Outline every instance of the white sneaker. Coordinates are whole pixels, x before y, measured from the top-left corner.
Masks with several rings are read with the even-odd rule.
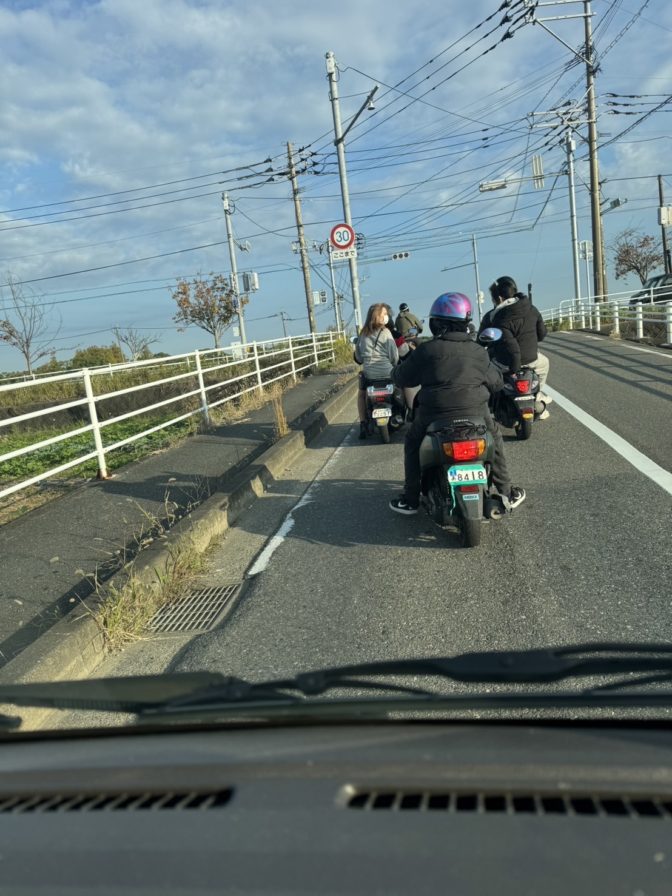
[[[542,413],[537,416],[538,421],[539,420],[544,420],[549,418],[550,414],[548,410],[544,409]]]

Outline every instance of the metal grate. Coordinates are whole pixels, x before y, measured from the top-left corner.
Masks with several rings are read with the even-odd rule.
[[[219,791],[207,792],[115,793],[111,794],[91,793],[85,794],[17,795],[0,797],[0,813],[30,813],[67,812],[165,810],[205,810],[222,808],[229,803],[233,794],[232,788]]]
[[[151,620],[148,626],[149,631],[153,633],[169,633],[204,632],[212,630],[220,621],[230,601],[237,597],[242,587],[242,583],[207,588],[193,592],[186,597],[167,604],[160,608]]]
[[[506,793],[403,791],[358,791],[348,797],[346,804],[348,808],[366,810],[410,810],[429,811],[436,810],[454,813],[489,814],[530,814],[550,816],[580,816],[672,819],[672,799],[662,799],[654,797],[640,797],[522,793],[518,794]]]

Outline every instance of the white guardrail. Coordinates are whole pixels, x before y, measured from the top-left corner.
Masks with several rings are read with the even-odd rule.
[[[541,311],[543,319],[548,323],[566,324],[570,330],[575,328],[601,331],[605,328],[614,335],[618,336],[622,335],[623,324],[632,324],[631,330],[636,339],[645,339],[647,329],[655,325],[665,331],[661,344],[672,345],[672,302],[632,302],[632,293],[612,293],[602,297],[600,302],[584,299],[569,299],[561,301],[558,307]]]
[[[72,400],[40,401],[44,406],[39,409],[0,419],[0,453],[7,428],[77,408],[86,408],[85,424],[0,454],[0,499],[97,458],[99,479],[108,477],[106,457],[109,453],[160,430],[200,414],[205,424],[210,423],[210,410],[256,390],[262,393],[265,386],[290,378],[295,382],[299,374],[335,358],[334,343],[340,335],[328,332],[208,350],[144,361],[84,369],[22,382],[0,384],[0,408],[18,409],[36,403],[40,393],[62,391],[75,396]],[[25,478],[7,475],[3,467],[7,462],[87,433],[91,434],[90,449],[51,468]],[[109,444],[105,440],[106,430],[114,424],[166,408],[192,398],[197,406]],[[136,404],[132,410],[112,416],[101,413],[106,402],[127,395],[141,396],[144,390],[164,387],[178,383],[187,387],[176,389],[173,396],[146,404]],[[116,378],[136,379],[138,375],[147,377],[145,381],[107,391],[104,387]],[[224,397],[218,398],[214,393],[231,386]],[[18,396],[8,405],[7,392]]]

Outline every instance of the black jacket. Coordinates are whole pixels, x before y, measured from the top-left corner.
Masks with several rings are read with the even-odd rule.
[[[491,357],[506,368],[514,372],[524,365],[536,361],[538,354],[538,342],[543,340],[548,333],[540,313],[527,296],[520,295],[516,302],[493,309],[485,314],[479,328],[479,332],[488,327],[496,327],[502,330],[502,339],[491,346]]]
[[[482,414],[486,409],[489,395],[503,387],[501,372],[490,362],[487,351],[475,342],[465,333],[450,333],[421,343],[405,362],[393,370],[393,382],[402,387],[422,386],[419,396],[420,414],[426,420]]]

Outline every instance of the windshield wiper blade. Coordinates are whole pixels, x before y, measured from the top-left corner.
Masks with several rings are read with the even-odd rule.
[[[260,702],[299,702],[337,688],[404,693],[411,695],[437,697],[441,695],[422,687],[389,680],[402,676],[432,677],[463,683],[545,684],[578,677],[620,675],[631,673],[648,674],[649,678],[638,679],[640,684],[648,683],[652,674],[672,673],[672,644],[598,642],[544,649],[472,652],[454,656],[400,659],[339,666],[300,674],[293,677],[256,682],[209,672],[184,673],[0,686],[0,704],[67,709],[133,713],[142,715],[175,709],[189,710],[204,707]],[[636,677],[617,683],[624,687],[639,683]],[[595,693],[594,687],[582,693]]]

